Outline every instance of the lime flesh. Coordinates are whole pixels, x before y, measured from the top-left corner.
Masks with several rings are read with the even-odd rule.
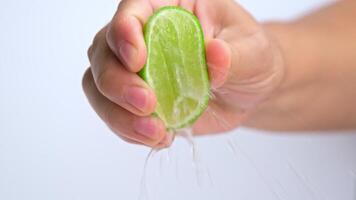
[[[209,98],[210,87],[205,55],[205,51],[203,31],[197,18],[189,12],[181,8],[169,6],[161,8],[152,15],[145,26],[144,33],[148,54],[146,65],[140,73],[141,77],[145,80],[155,93],[157,98],[157,104],[155,113],[165,124],[168,129],[177,129],[184,128],[194,123],[207,107]]]

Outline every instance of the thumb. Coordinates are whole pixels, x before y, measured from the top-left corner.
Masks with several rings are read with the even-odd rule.
[[[212,39],[207,42],[206,47],[207,64],[208,64],[209,75],[211,83],[212,89],[216,89],[220,87],[226,82],[231,66],[231,56],[232,56],[231,52],[230,47],[225,41],[218,39]]]

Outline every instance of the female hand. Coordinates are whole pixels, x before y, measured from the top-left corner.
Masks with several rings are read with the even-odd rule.
[[[208,108],[193,126],[194,134],[209,134],[229,131],[241,124],[251,110],[270,95],[280,84],[284,75],[284,66],[281,52],[278,45],[260,25],[240,6],[231,0],[122,0],[111,22],[97,34],[92,45],[88,51],[91,66],[86,72],[83,79],[83,88],[92,106],[98,114],[116,134],[126,141],[153,147],[162,147],[169,146],[172,140],[172,135],[166,132],[163,122],[151,115],[155,108],[156,102],[155,94],[143,80],[136,74],[145,64],[147,53],[143,36],[143,26],[153,12],[163,6],[173,5],[180,6],[194,13],[199,19],[202,25],[206,41],[206,54],[213,95]]]

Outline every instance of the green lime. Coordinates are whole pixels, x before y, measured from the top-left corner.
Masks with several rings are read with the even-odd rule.
[[[151,16],[144,28],[144,35],[148,53],[146,64],[140,74],[142,77],[154,91],[157,97],[157,105],[155,113],[166,125],[170,129],[175,129],[184,128],[194,123],[207,107],[209,99],[210,86],[205,55],[204,36],[201,26],[197,18],[191,13],[179,7],[170,6],[161,8]]]

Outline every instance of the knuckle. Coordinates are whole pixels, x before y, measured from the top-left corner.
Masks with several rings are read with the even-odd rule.
[[[91,61],[93,55],[95,51],[100,45],[104,40],[105,42],[105,38],[107,26],[102,29],[95,35],[91,45],[90,46],[87,51],[87,55],[90,61]]]
[[[116,9],[119,9],[124,6],[125,6],[126,3],[127,5],[127,0],[123,0],[118,3],[118,8]]]
[[[85,72],[82,79],[82,87],[84,91],[87,91],[90,86],[91,88],[91,83],[92,77],[91,70],[89,67]]]
[[[97,87],[100,92],[105,95],[110,95],[111,93],[111,89],[113,84],[112,83],[113,78],[109,77],[111,76],[108,70],[103,70],[98,76],[96,81]]]
[[[90,46],[87,51],[87,56],[89,59],[90,60],[91,60],[93,51],[93,45],[90,45]]]
[[[117,130],[117,119],[115,119],[115,106],[113,105],[108,105],[105,111],[104,112],[103,116],[103,120],[112,131],[118,134],[120,133]]]
[[[92,43],[94,47],[98,46],[98,45],[105,36],[106,31],[107,27],[106,25],[105,27],[100,30],[95,36]]]

